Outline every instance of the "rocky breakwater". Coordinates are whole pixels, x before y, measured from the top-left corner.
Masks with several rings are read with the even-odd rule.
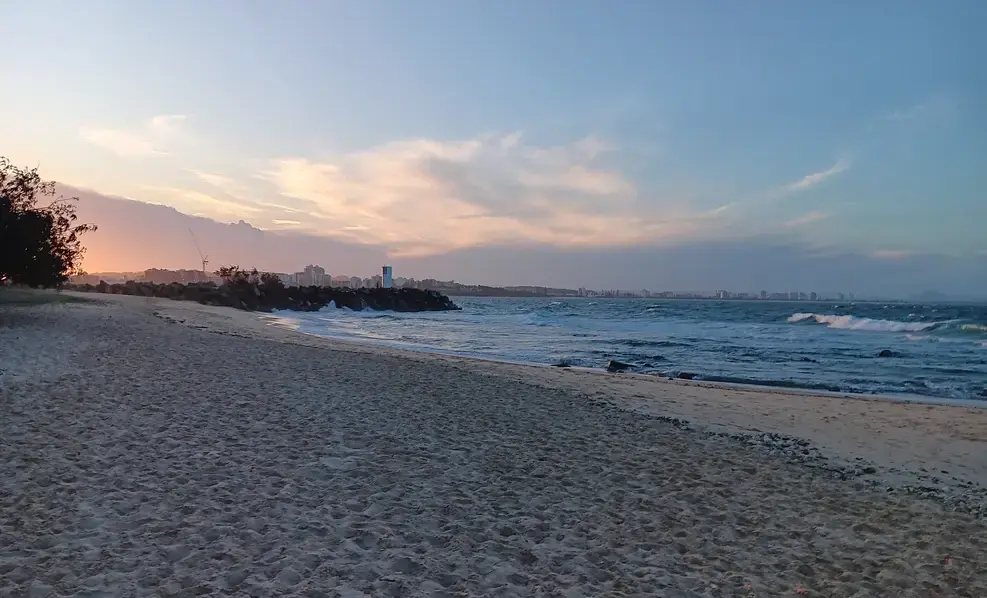
[[[337,308],[347,308],[358,311],[366,309],[405,312],[460,310],[448,297],[435,291],[404,288],[363,288],[295,287],[249,282],[235,282],[218,285],[213,283],[167,284],[129,281],[122,284],[101,284],[65,285],[65,290],[164,298],[175,300],[195,301],[201,304],[230,307],[252,311],[269,312],[276,310],[314,311],[333,305]]]

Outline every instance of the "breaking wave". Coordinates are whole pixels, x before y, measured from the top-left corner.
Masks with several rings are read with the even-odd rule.
[[[906,322],[891,320],[876,319],[847,315],[804,313],[796,313],[786,319],[789,323],[812,322],[825,325],[831,329],[859,330],[863,331],[925,333],[921,335],[907,334],[908,340],[943,340],[942,336],[956,338],[987,337],[987,325],[979,323],[971,323],[960,320],[929,321],[921,322],[912,321]]]
[[[858,317],[849,315],[841,315],[806,313],[796,313],[788,318],[787,322],[794,323],[811,320],[835,329],[893,332],[914,332],[930,330],[940,326],[944,322],[905,322]]]

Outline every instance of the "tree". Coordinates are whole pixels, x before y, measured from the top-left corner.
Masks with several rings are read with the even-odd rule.
[[[78,272],[85,249],[81,244],[80,235],[96,230],[96,225],[77,223],[76,206],[77,198],[55,197],[55,184],[41,179],[36,169],[22,169],[15,166],[6,158],[0,157],[0,280],[36,287],[58,287],[67,281],[70,276]]]
[[[249,278],[250,273],[238,266],[221,266],[215,273],[222,279],[225,284],[233,286],[247,283]]]
[[[279,277],[275,274],[268,272],[261,272],[254,268],[250,270],[243,269],[239,266],[234,265],[232,266],[222,266],[215,272],[223,281],[227,285],[232,287],[250,285],[261,289],[268,292],[282,290],[285,286]]]
[[[286,287],[278,275],[269,272],[265,272],[260,275],[260,286],[266,291],[275,291],[282,290]]]
[[[215,273],[229,286],[249,285],[258,286],[262,281],[262,274],[255,268],[248,270],[244,269],[239,266],[222,266]]]

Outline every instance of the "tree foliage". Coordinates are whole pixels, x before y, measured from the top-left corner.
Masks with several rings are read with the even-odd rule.
[[[233,266],[223,266],[218,269],[216,273],[223,281],[227,285],[232,287],[247,286],[252,286],[257,287],[261,290],[267,292],[279,291],[285,289],[284,283],[276,274],[268,272],[260,272],[255,268],[247,270],[235,265]]]
[[[216,274],[223,280],[224,284],[235,286],[248,284],[251,282],[251,278],[255,278],[259,275],[256,269],[252,271],[245,270],[238,266],[222,266],[217,270]]]
[[[269,272],[265,272],[260,275],[260,286],[266,291],[280,290],[285,288],[284,282],[275,274]]]
[[[57,287],[66,282],[70,275],[77,273],[85,250],[80,239],[82,234],[96,230],[95,224],[77,224],[75,198],[56,197],[55,182],[44,181],[36,169],[23,169],[15,166],[7,159],[0,156],[0,280],[36,287]]]

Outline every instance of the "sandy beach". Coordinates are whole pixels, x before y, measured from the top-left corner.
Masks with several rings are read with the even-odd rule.
[[[987,484],[987,410],[978,407],[931,405],[730,388],[636,376],[516,365],[385,349],[302,335],[255,314],[156,299],[90,295],[89,302],[0,307],[0,596],[562,596],[987,596],[987,537],[983,489]]]

